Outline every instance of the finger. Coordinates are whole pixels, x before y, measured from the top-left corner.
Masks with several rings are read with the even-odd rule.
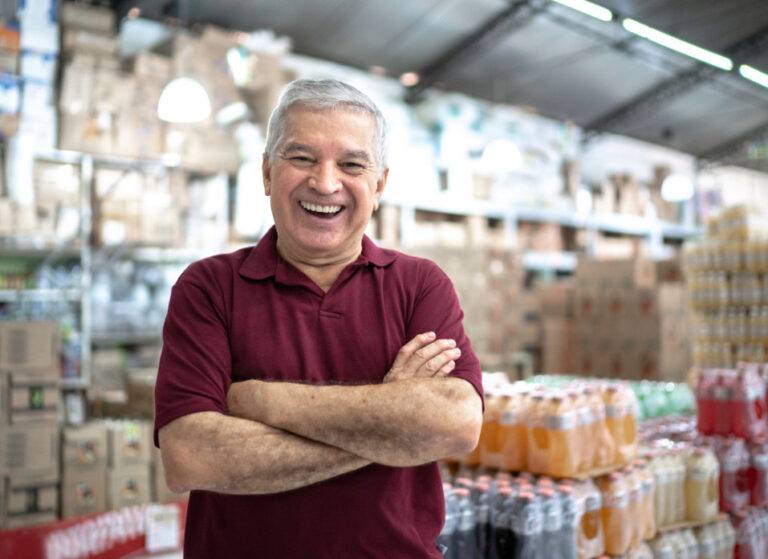
[[[460,357],[461,353],[460,348],[452,348],[454,349],[449,349],[442,352],[425,363],[423,367],[430,375],[433,375],[449,362],[454,361]]]
[[[408,361],[407,367],[417,369],[423,366],[428,362],[445,351],[454,348],[456,345],[455,341],[451,339],[440,339],[422,347],[414,352]]]
[[[447,376],[455,369],[456,363],[453,359],[447,363],[433,376],[436,377],[443,377]]]
[[[418,335],[401,347],[391,367],[393,369],[399,368],[403,367],[410,357],[418,350],[435,339],[436,335],[434,332],[427,332]]]

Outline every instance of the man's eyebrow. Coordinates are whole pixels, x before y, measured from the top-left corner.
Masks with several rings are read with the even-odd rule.
[[[282,147],[282,152],[285,153],[297,151],[313,152],[312,148],[307,145],[295,142],[291,142]]]
[[[349,150],[344,153],[345,158],[360,159],[366,162],[371,162],[371,157],[366,150]]]

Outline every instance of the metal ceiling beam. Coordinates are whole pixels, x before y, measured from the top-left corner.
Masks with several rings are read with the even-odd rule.
[[[694,68],[679,73],[660,84],[643,92],[624,105],[611,111],[584,126],[589,130],[586,135],[587,140],[599,132],[612,129],[634,118],[645,114],[656,109],[661,105],[720,75],[722,71],[703,63],[698,63]],[[760,30],[746,38],[735,43],[723,50],[724,54],[735,61],[744,60],[754,56],[768,49],[768,26],[764,26]]]
[[[443,76],[449,74],[452,69],[485,50],[489,50],[513,31],[524,26],[547,7],[548,0],[518,0],[513,2],[504,10],[490,19],[479,28],[418,72],[420,77],[419,83],[407,89],[405,97],[407,102],[414,102],[418,100],[426,89],[433,85]]]
[[[760,141],[768,141],[768,121],[763,123],[744,134],[736,138],[730,140],[698,155],[699,159],[709,163],[720,162],[727,163],[736,160],[743,161],[744,157],[739,157],[750,144]]]

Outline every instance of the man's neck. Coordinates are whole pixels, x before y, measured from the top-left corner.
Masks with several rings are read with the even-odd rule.
[[[305,274],[309,278],[325,292],[329,291],[332,286],[345,267],[356,260],[362,251],[362,247],[358,245],[358,250],[347,255],[337,258],[332,258],[297,256],[289,254],[289,251],[282,250],[278,239],[277,250],[282,258]]]

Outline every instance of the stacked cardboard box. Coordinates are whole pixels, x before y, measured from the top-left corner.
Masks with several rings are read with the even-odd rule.
[[[60,472],[59,463],[60,410],[58,332],[58,324],[51,322],[0,322],[0,443],[2,463],[0,469],[3,500],[0,504],[0,527],[11,528],[53,521],[58,517]]]
[[[119,45],[115,30],[114,12],[108,9],[79,3],[64,3],[61,10],[63,71],[59,99],[60,132],[58,144],[60,148],[102,154],[111,154],[116,133],[116,115],[124,108],[128,108],[133,100],[133,89],[131,80],[121,72],[118,55]]]
[[[546,373],[569,373],[576,369],[574,312],[576,296],[575,282],[570,279],[541,285],[538,290],[541,311],[542,335],[542,371]]]
[[[464,328],[483,367],[487,369],[507,369],[514,363],[513,354],[521,350],[523,345],[522,333],[524,313],[522,293],[523,268],[515,252],[492,249],[474,248],[432,248],[420,247],[406,250],[412,254],[428,258],[437,263],[453,282],[464,312]]]
[[[658,264],[642,258],[623,260],[583,260],[578,263],[576,274],[575,335],[577,348],[576,372],[586,375],[615,378],[664,380],[684,380],[690,361],[687,331],[688,316],[682,283],[658,281],[670,275],[669,268],[675,264]]]
[[[81,426],[65,428],[63,432],[62,450],[63,464],[62,505],[62,514],[63,518],[107,511],[107,473],[108,441],[106,425],[102,422],[91,422]]]
[[[145,421],[121,420],[107,420],[105,424],[107,432],[107,441],[106,502],[109,509],[148,503],[151,501],[151,485],[150,478],[151,462],[152,432],[150,423]]]

